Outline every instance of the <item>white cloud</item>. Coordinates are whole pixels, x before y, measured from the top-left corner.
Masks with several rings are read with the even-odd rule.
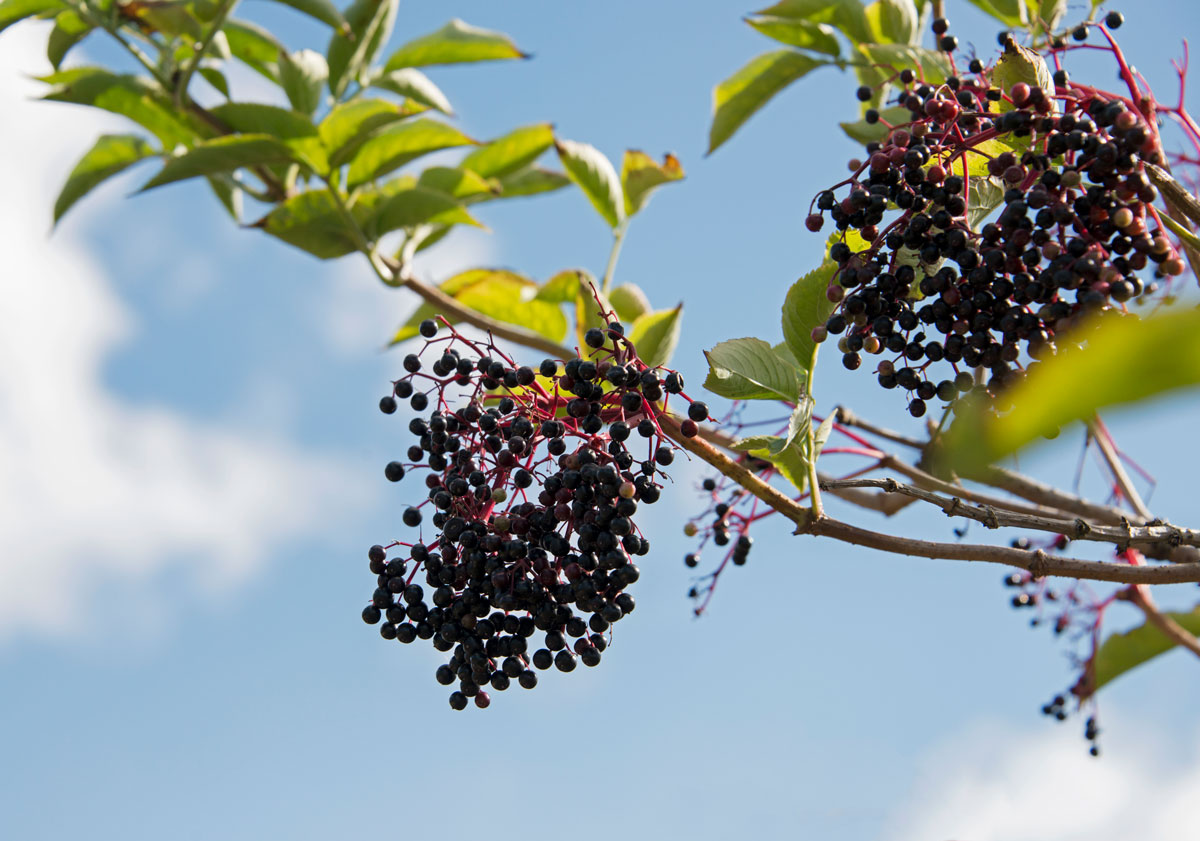
[[[331,516],[348,483],[336,462],[260,435],[196,421],[173,409],[127,403],[105,388],[101,375],[106,358],[136,324],[72,225],[48,238],[52,201],[71,165],[99,132],[123,124],[76,107],[30,101],[39,88],[26,75],[43,70],[44,28],[22,25],[0,38],[0,109],[9,128],[0,134],[0,159],[7,162],[0,206],[0,245],[5,283],[0,310],[0,575],[0,639],[18,632],[61,633],[86,622],[97,588],[135,601],[151,597],[145,583],[166,570],[179,586],[223,587],[262,567],[278,542],[310,533]],[[89,213],[107,200],[91,200]]]
[[[995,725],[977,724],[923,757],[905,806],[886,821],[886,841],[1094,841],[1140,841],[1144,839],[1200,837],[1200,814],[1195,807],[1195,794],[1200,788],[1200,732],[1175,733],[1173,746],[1161,745],[1136,722],[1106,709],[1104,718],[1108,728],[1100,740],[1105,755],[1098,759],[1088,756],[1080,725],[1018,731]]]

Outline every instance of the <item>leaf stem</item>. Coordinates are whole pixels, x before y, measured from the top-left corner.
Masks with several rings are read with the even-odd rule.
[[[183,108],[187,101],[187,90],[191,80],[205,54],[211,45],[217,33],[221,30],[238,0],[222,0],[208,30],[204,35],[201,41],[196,45],[193,57],[185,64],[174,91],[174,98],[177,107]]]
[[[606,268],[603,276],[601,292],[606,295],[609,291],[628,225],[629,218],[625,218],[614,230],[614,238]]]

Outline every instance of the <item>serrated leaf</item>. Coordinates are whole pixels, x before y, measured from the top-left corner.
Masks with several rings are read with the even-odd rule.
[[[370,85],[408,98],[449,115],[454,113],[449,101],[436,84],[420,71],[413,68],[403,68],[380,75],[373,79]]]
[[[483,195],[492,195],[498,186],[484,179],[471,170],[448,167],[432,167],[423,171],[418,180],[419,186],[440,192],[457,199],[467,199]]]
[[[81,67],[39,78],[51,86],[51,90],[43,97],[48,100],[88,105],[126,117],[154,134],[167,148],[194,141],[198,134],[196,127],[180,119],[175,112],[172,102],[157,84],[138,76],[114,74],[102,68]]]
[[[780,436],[753,436],[735,442],[734,448],[756,458],[769,462],[801,492],[806,491],[809,472],[808,466],[798,445],[794,443],[789,446],[786,439]]]
[[[273,137],[266,135],[245,134],[220,137],[199,143],[179,156],[168,159],[160,171],[140,188],[139,192],[190,178],[232,172],[240,168],[268,164],[292,162],[296,160],[295,152]]]
[[[372,234],[378,236],[390,231],[426,223],[451,225],[458,224],[480,227],[479,223],[456,201],[444,193],[425,187],[414,187],[402,190],[381,202],[377,211],[368,224]]]
[[[1006,26],[1012,28],[1024,28],[1029,24],[1024,0],[968,0],[975,6]]]
[[[0,5],[0,33],[11,25],[29,17],[68,8],[59,0],[4,0]]]
[[[222,30],[232,55],[271,81],[279,83],[278,56],[285,50],[281,43],[269,32],[255,24],[240,20],[228,20]]]
[[[813,329],[827,321],[835,306],[828,298],[826,291],[836,269],[836,264],[827,257],[821,265],[796,281],[788,291],[782,310],[782,325],[784,337],[790,351],[803,371],[810,372],[814,366],[818,347],[811,335]]]
[[[1148,622],[1124,633],[1110,635],[1096,651],[1090,688],[1093,693],[1117,678],[1140,665],[1175,648],[1176,644],[1154,625]],[[1191,634],[1200,635],[1200,606],[1188,612],[1171,612],[1165,614]]]
[[[318,125],[318,133],[328,155],[331,165],[335,167],[342,166],[377,129],[407,118],[404,109],[383,99],[364,99],[360,98],[347,103],[336,105]]]
[[[55,19],[55,24],[48,37],[47,44],[47,56],[54,68],[58,69],[67,52],[93,30],[92,24],[85,22],[75,10],[68,10],[58,14]]]
[[[648,155],[638,150],[627,150],[622,162],[621,182],[624,195],[626,217],[632,216],[644,207],[654,189],[661,185],[683,179],[684,173],[676,157],[669,153],[665,155],[662,164],[658,164]]]
[[[485,178],[501,178],[515,173],[527,167],[554,144],[553,126],[545,123],[521,127],[483,145],[469,153],[461,162],[460,166],[474,171]]]
[[[1091,324],[1073,328],[1070,346],[1060,347],[1058,353],[1034,366],[1005,395],[1013,408],[1000,416],[979,403],[962,406],[946,436],[945,457],[950,466],[962,466],[967,471],[1018,451],[1043,437],[1055,435],[1060,428],[1074,421],[1090,418],[1101,408],[1132,403],[1200,384],[1200,309],[1185,309],[1144,317],[1110,314],[1095,318]]]
[[[534,195],[557,190],[569,186],[572,182],[567,176],[559,172],[539,167],[531,167],[503,177],[499,181],[501,189],[501,198],[511,198]]]
[[[497,270],[475,270],[450,279],[441,286],[443,292],[450,294],[460,303],[488,317],[532,331],[552,341],[559,342],[565,338],[568,327],[566,318],[559,305],[536,300],[537,285],[528,279],[507,271]],[[407,330],[419,313],[421,308],[393,337],[392,344],[411,337]],[[457,320],[447,314],[442,314],[453,323]]]
[[[668,363],[677,345],[681,326],[682,303],[672,309],[646,313],[634,320],[628,335],[636,347],[639,358],[649,367],[658,367]]]
[[[105,180],[123,171],[133,164],[155,154],[155,150],[141,137],[134,135],[102,135],[78,162],[68,177],[55,203],[54,218],[55,223],[81,198]]]
[[[591,276],[583,270],[573,269],[558,272],[543,284],[535,295],[538,300],[560,304],[574,302],[582,283]]]
[[[1017,82],[1023,82],[1032,87],[1040,87],[1050,95],[1055,89],[1053,77],[1043,57],[1036,52],[1020,45],[1013,39],[1009,39],[1003,52],[992,70],[991,83],[1007,94]],[[1002,112],[1014,109],[1013,103],[1003,99],[996,103],[998,111]]]
[[[619,317],[626,322],[632,322],[644,314],[650,311],[650,303],[644,292],[637,286],[633,284],[623,284],[610,290],[609,300]]]
[[[240,224],[242,216],[243,192],[232,178],[228,176],[211,176],[206,179],[215,195],[233,219],[235,223]]]
[[[623,193],[620,180],[613,165],[603,153],[589,144],[567,140],[557,140],[554,145],[570,179],[577,184],[596,210],[612,228],[616,228],[625,218]]]
[[[341,98],[349,83],[355,80],[371,63],[390,36],[393,28],[399,0],[356,0],[344,13],[349,32],[336,31],[331,39],[326,53],[329,69],[328,87],[335,98]]]
[[[840,56],[841,48],[836,36],[836,31],[832,26],[803,19],[763,15],[758,15],[745,18],[748,24],[761,33],[781,43],[804,49],[810,49],[836,57]]]
[[[708,153],[710,154],[732,136],[743,123],[769,100],[790,84],[826,62],[814,59],[793,50],[780,50],[758,56],[733,75],[716,86],[713,93],[713,117],[710,129]]]
[[[334,29],[340,31],[349,28],[346,20],[330,0],[275,0],[319,21],[325,23]]]
[[[494,60],[527,58],[527,54],[518,49],[509,37],[505,34],[475,27],[455,18],[435,32],[420,37],[400,47],[387,61],[384,71],[390,71],[404,67],[413,67]]]
[[[918,43],[919,39],[919,15],[913,0],[876,0],[864,8],[864,13],[874,34],[882,41],[906,45]]]
[[[704,353],[711,369],[703,386],[715,394],[732,399],[763,399],[795,401],[803,384],[799,370],[779,356],[769,344],[758,338],[740,338],[722,342]]]
[[[451,126],[430,119],[418,119],[378,129],[364,141],[349,161],[350,167],[347,177],[347,186],[353,187],[386,174],[423,155],[442,149],[477,144],[474,140]]]
[[[317,171],[324,171],[329,165],[316,128],[308,117],[295,111],[260,103],[229,102],[210,109],[210,113],[233,132],[241,134],[266,135],[277,139],[290,149],[307,165]]]
[[[228,99],[230,95],[230,91],[226,77],[220,70],[212,66],[200,66],[197,71],[206,82]]]
[[[280,82],[291,105],[296,111],[311,116],[321,104],[322,92],[328,78],[328,67],[325,57],[313,50],[305,49],[293,53],[281,52],[279,58]]]
[[[892,106],[879,110],[881,121],[873,124],[867,123],[864,119],[854,122],[842,122],[838,124],[850,138],[864,145],[868,143],[882,141],[891,131],[883,122],[896,126],[911,122],[912,116],[908,108],[903,106]]]

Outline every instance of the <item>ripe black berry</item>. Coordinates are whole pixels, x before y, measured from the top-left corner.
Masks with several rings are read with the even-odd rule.
[[[438,325],[433,319],[425,319],[420,324],[418,329],[421,336],[427,338],[431,338],[435,337],[438,331]]]

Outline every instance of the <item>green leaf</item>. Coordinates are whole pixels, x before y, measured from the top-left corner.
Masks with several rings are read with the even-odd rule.
[[[992,71],[991,83],[1007,94],[1017,82],[1023,82],[1032,87],[1040,87],[1049,94],[1055,90],[1053,77],[1041,55],[1016,43],[1015,39],[1009,39],[1004,50]],[[1012,103],[1002,99],[997,104],[997,109],[1001,112],[1014,109]]]
[[[442,149],[473,144],[477,142],[451,126],[428,119],[419,119],[379,129],[362,143],[350,162],[347,185],[353,187],[386,174],[423,155]]]
[[[271,81],[278,83],[280,79],[278,61],[280,54],[285,52],[284,47],[271,33],[250,22],[238,20],[228,20],[222,30],[227,39],[231,53],[241,61]]]
[[[368,224],[374,236],[379,236],[389,231],[413,227],[422,223],[445,224],[459,224],[481,226],[457,201],[443,193],[426,187],[414,187],[402,190],[381,202],[376,214]]]
[[[1142,318],[1132,315],[1107,314],[1071,331],[1072,346],[1060,347],[1058,353],[1030,369],[1022,380],[1005,393],[1013,408],[1001,416],[979,403],[962,406],[947,436],[945,457],[950,464],[966,470],[991,463],[1043,437],[1052,436],[1072,421],[1090,418],[1101,408],[1132,403],[1200,384],[1200,309],[1185,309]]]
[[[1153,625],[1147,622],[1127,632],[1110,635],[1096,651],[1091,684],[1088,688],[1093,693],[1120,676],[1142,664],[1171,650],[1177,645]],[[1190,633],[1200,636],[1200,606],[1188,612],[1171,612],[1165,614]]]
[[[874,39],[871,27],[862,5],[856,0],[783,0],[755,14],[808,20],[817,23],[827,23],[836,26],[853,42],[869,42]]]
[[[81,198],[105,180],[123,171],[133,164],[155,154],[155,150],[141,137],[134,135],[102,135],[78,162],[68,177],[55,203],[54,218],[55,223]]]
[[[1025,5],[1025,0],[968,0],[975,6],[1002,23],[1007,27],[1014,28],[1025,28],[1028,24],[1028,20]]]
[[[650,311],[650,303],[644,292],[637,286],[633,284],[623,284],[612,289],[609,294],[609,300],[617,314],[623,321],[632,322]]]
[[[214,193],[236,223],[241,224],[243,192],[232,178],[228,175],[209,176],[207,180]]]
[[[1054,32],[1058,27],[1067,10],[1067,0],[1041,0],[1036,17],[1045,25],[1048,31]]]
[[[809,472],[807,463],[800,445],[800,441],[787,439],[781,436],[754,436],[734,442],[733,448],[770,463],[801,492],[806,491]]]
[[[872,30],[881,41],[906,45],[919,43],[919,15],[913,0],[876,0],[863,10]]]
[[[296,111],[311,116],[321,104],[321,95],[328,78],[328,67],[325,57],[313,50],[305,49],[292,53],[280,52],[279,59],[280,82],[292,106]]]
[[[233,132],[242,134],[267,135],[280,141],[289,148],[308,166],[317,171],[324,171],[329,165],[316,128],[308,117],[300,113],[275,106],[257,103],[229,102],[212,108],[209,112]]]
[[[64,71],[39,78],[52,86],[44,99],[92,106],[126,117],[151,132],[168,148],[194,141],[197,136],[196,128],[181,120],[175,112],[171,101],[157,84],[138,76],[114,74],[102,68],[84,67]]]
[[[732,399],[762,399],[795,401],[803,384],[800,374],[794,363],[790,364],[766,342],[757,338],[740,338],[722,342],[705,353],[711,369],[703,386],[715,394]]]
[[[537,286],[533,281],[511,272],[500,270],[476,269],[451,278],[441,285],[442,291],[453,296],[458,302],[486,316],[527,329],[555,342],[561,342],[565,337],[569,325],[559,305],[536,300]],[[420,323],[418,316],[428,317],[421,307],[393,337],[390,343],[395,344],[415,335],[415,325]],[[448,314],[443,313],[453,324],[456,320]]]
[[[268,164],[293,162],[296,158],[295,152],[273,137],[263,134],[243,134],[220,137],[197,144],[192,148],[168,160],[158,174],[140,188],[139,192],[190,178],[232,172],[240,168]]]
[[[634,319],[629,335],[637,350],[639,358],[649,367],[656,367],[668,364],[678,342],[681,325],[682,303],[672,309],[646,313]]]
[[[397,10],[398,0],[356,0],[344,14],[350,32],[335,32],[326,51],[329,70],[328,87],[336,98],[340,98],[350,82],[356,80],[361,72],[369,66],[391,34]]]
[[[198,68],[198,72],[205,81],[228,99],[230,95],[230,91],[227,80],[222,72],[215,67],[203,65]]]
[[[829,301],[826,292],[837,265],[827,257],[818,267],[796,281],[788,291],[782,310],[782,327],[786,344],[804,373],[811,372],[815,363],[818,347],[811,335],[813,328],[825,324],[836,305]]]
[[[544,123],[522,127],[485,144],[469,153],[461,162],[460,166],[474,171],[485,178],[501,178],[515,173],[527,167],[553,145],[554,139],[552,124]]]
[[[576,294],[575,307],[576,337],[581,354],[585,356],[599,354],[586,345],[584,338],[587,330],[593,328],[605,328],[608,322],[607,313],[615,314],[606,294],[601,291],[600,286],[589,272],[579,270],[579,287]]]
[[[528,58],[505,34],[474,27],[456,18],[438,30],[409,42],[398,49],[387,61],[384,71],[392,71],[400,68],[506,59]]]
[[[860,44],[857,49],[874,65],[878,65],[886,71],[885,75],[889,76],[906,68],[912,69],[922,75],[926,82],[934,85],[941,84],[949,76],[951,71],[949,62],[944,53],[920,47],[903,44]]]
[[[531,167],[500,179],[501,193],[501,198],[511,198],[538,194],[558,190],[571,184],[571,180],[565,175],[559,172],[538,167]]]
[[[586,277],[591,277],[585,271],[576,269],[559,271],[543,284],[537,293],[536,298],[542,301],[561,304],[575,301],[579,290]]]
[[[658,164],[649,156],[639,150],[627,150],[622,161],[621,184],[625,199],[625,217],[632,216],[644,207],[652,192],[660,185],[683,179],[684,173],[676,157],[672,154],[666,154],[662,164]]]
[[[1200,238],[1177,221],[1164,212],[1159,211],[1159,216],[1165,225],[1173,232],[1177,235],[1184,245],[1200,252]]]
[[[835,412],[830,412],[821,423],[814,433],[813,447],[814,451],[813,458],[814,461],[818,458],[828,440],[831,433],[836,414]]]
[[[67,8],[60,0],[5,0],[0,3],[0,33],[11,25],[29,17]]]
[[[336,30],[341,31],[349,28],[346,20],[330,0],[277,0],[275,1],[293,8],[300,12],[326,24]]]
[[[59,13],[56,17],[54,27],[48,36],[47,49],[47,56],[54,68],[58,69],[67,52],[76,44],[89,34],[94,28],[91,24],[86,22],[73,9]]]
[[[262,229],[272,235],[321,259],[332,259],[357,251],[356,241],[348,224],[328,190],[309,190],[293,197],[278,205],[264,217],[250,226]],[[371,209],[354,207],[351,212],[361,226],[365,221]]]
[[[454,115],[449,101],[440,89],[421,71],[411,68],[402,68],[382,75],[372,80],[372,86],[403,96],[449,115]]]
[[[741,125],[770,99],[790,84],[826,62],[814,59],[793,50],[781,50],[758,56],[732,76],[716,86],[713,93],[713,120],[710,128],[708,153],[710,154],[732,136]]]
[[[881,121],[871,125],[863,119],[856,122],[842,122],[838,124],[850,138],[863,144],[880,141],[887,137],[890,131],[883,121],[895,126],[909,123],[912,119],[911,113],[907,107],[901,106],[892,106],[880,110]]]
[[[749,25],[764,35],[782,43],[799,48],[817,51],[836,57],[840,55],[841,48],[836,36],[836,30],[828,24],[812,22],[806,19],[759,15],[745,18]]]
[[[492,196],[499,186],[486,180],[473,171],[459,168],[445,167],[432,167],[422,171],[417,183],[424,188],[437,191],[457,199],[466,199],[484,195]]]
[[[967,214],[968,222],[973,230],[977,230],[980,224],[998,207],[1003,203],[1005,188],[999,180],[991,177],[985,178],[971,178],[970,183],[970,193]]]
[[[620,180],[613,165],[603,153],[589,144],[567,140],[556,140],[555,147],[569,178],[578,185],[597,211],[613,229],[625,219],[625,204]]]
[[[404,119],[407,115],[401,107],[382,99],[356,99],[350,102],[335,106],[318,125],[318,132],[333,167],[342,166],[376,130],[384,126]]]

